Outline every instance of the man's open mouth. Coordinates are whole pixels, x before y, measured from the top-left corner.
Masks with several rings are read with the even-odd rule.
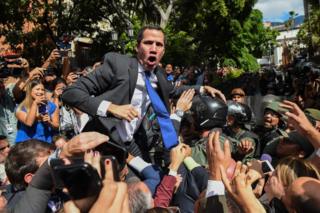
[[[154,56],[149,56],[148,59],[149,62],[155,62],[156,61],[156,57]]]

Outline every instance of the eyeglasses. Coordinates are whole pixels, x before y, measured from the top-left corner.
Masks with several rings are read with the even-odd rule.
[[[1,151],[5,150],[6,148],[10,148],[10,145],[6,145],[8,146],[1,147],[0,150]]]

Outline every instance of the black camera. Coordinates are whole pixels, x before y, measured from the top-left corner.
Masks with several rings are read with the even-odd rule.
[[[100,164],[101,174],[101,178],[99,175],[97,170],[89,164],[85,162],[83,158],[70,158],[70,164],[66,165],[63,160],[59,159],[55,159],[49,162],[53,171],[53,173],[56,189],[68,188],[68,193],[77,206],[84,212],[87,212],[95,202],[103,186],[103,181],[105,174],[105,160],[108,159],[112,162],[112,167],[114,178],[114,180],[118,181],[120,180],[119,175],[117,159],[113,156],[101,156]]]
[[[18,58],[14,60],[6,60],[6,57],[0,57],[0,78],[6,78],[10,76],[20,76],[23,70],[23,68],[12,68],[8,67],[8,65],[17,64],[15,65],[20,65],[22,64],[22,60]]]

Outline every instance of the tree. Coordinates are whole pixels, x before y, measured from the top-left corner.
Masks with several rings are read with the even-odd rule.
[[[36,60],[33,64],[39,64],[42,56],[48,54],[48,50],[53,48],[56,41],[64,33],[79,36],[88,36],[94,38],[94,49],[93,54],[100,58],[104,53],[117,47],[111,40],[111,29],[120,33],[121,43],[128,52],[133,53],[135,43],[130,40],[125,33],[129,25],[133,25],[136,32],[143,25],[150,23],[160,24],[164,27],[167,34],[168,40],[164,62],[169,62],[180,65],[195,64],[193,65],[224,63],[224,61],[233,61],[236,66],[247,71],[254,71],[259,68],[254,57],[260,57],[265,50],[269,40],[273,40],[275,36],[274,32],[263,27],[261,12],[252,9],[257,0],[200,0],[196,1],[190,0],[107,0],[72,0],[68,1],[60,0],[8,0],[0,2],[0,9],[5,12],[0,14],[0,30],[12,44],[23,42],[27,48],[26,54]],[[32,31],[26,33],[23,29],[25,22],[34,27]]]
[[[33,59],[32,64],[39,64],[44,56],[48,55],[49,51],[54,47],[60,36],[64,34],[93,37],[98,45],[94,45],[105,52],[113,48],[111,41],[110,30],[100,28],[102,24],[119,32],[125,32],[128,26],[135,16],[135,10],[140,7],[140,1],[130,0],[123,1],[111,0],[107,1],[103,0],[74,0],[70,1],[56,0],[51,1],[47,0],[9,0],[0,2],[0,9],[5,12],[0,14],[0,31],[2,35],[6,35],[7,40],[14,46],[19,43],[24,43],[25,48],[25,56]],[[25,31],[25,25],[31,26],[30,31]],[[97,54],[100,58],[103,53],[98,50]]]
[[[169,21],[170,15],[172,11],[174,4],[177,0],[169,0],[167,7],[164,11],[163,7],[162,7],[159,2],[153,1],[153,3],[158,12],[159,12],[161,19],[160,23],[160,27],[165,28]]]
[[[270,39],[275,41],[276,33],[263,27],[261,12],[252,8],[256,2],[255,0],[238,0],[234,1],[224,0],[201,0],[197,1],[187,0],[182,0],[177,3],[178,8],[173,21],[174,29],[179,29],[186,32],[193,38],[192,42],[196,45],[195,51],[198,56],[196,60],[200,59],[204,60],[209,59],[208,63],[215,63],[220,62],[221,65],[225,60],[233,60],[236,64],[238,68],[242,68],[246,71],[257,71],[259,67],[254,56],[261,56],[263,49]]]
[[[311,11],[308,18],[306,19],[305,20],[300,29],[298,33],[298,39],[300,43],[303,43],[310,47],[310,53],[313,54],[313,51],[319,50],[320,48],[320,25],[319,27],[320,19],[320,3],[317,1],[309,1],[313,4],[312,5]]]
[[[294,24],[295,19],[298,15],[299,14],[294,11],[289,11],[289,19],[285,22],[285,26],[287,30],[287,31],[293,29],[295,22]]]

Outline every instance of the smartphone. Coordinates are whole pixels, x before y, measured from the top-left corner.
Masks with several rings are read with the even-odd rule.
[[[59,52],[60,56],[63,57],[67,57],[68,55],[69,49],[60,49]]]
[[[45,104],[41,104],[40,106],[39,104],[38,110],[39,114],[44,115],[48,113],[47,109],[47,105]]]
[[[275,171],[274,170],[274,169],[270,162],[266,160],[264,161],[262,161],[261,168],[262,168],[262,172],[265,174],[271,172]]]
[[[102,188],[102,181],[96,169],[95,169],[88,163],[83,162],[81,163],[74,163],[67,165],[57,165],[53,166],[54,177],[59,179],[65,188],[67,188],[69,194],[71,198],[80,209],[85,212],[89,211],[89,210],[96,200]]]

